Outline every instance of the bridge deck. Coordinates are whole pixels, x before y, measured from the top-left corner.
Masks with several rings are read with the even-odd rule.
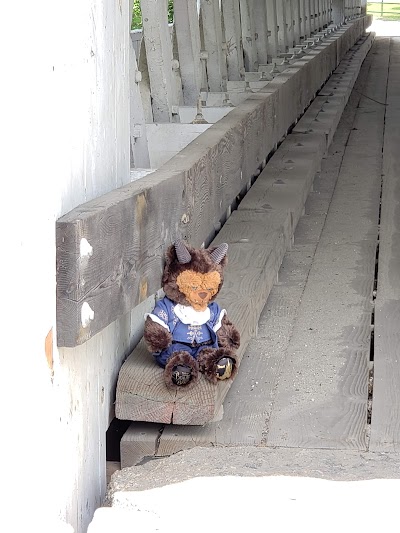
[[[223,420],[200,427],[166,426],[158,437],[156,455],[163,456],[196,446],[257,446],[343,450],[400,451],[400,328],[400,270],[398,258],[400,254],[400,164],[398,123],[400,118],[400,95],[397,89],[400,76],[400,38],[377,38],[364,63],[321,170],[314,182],[314,190],[308,197],[305,214],[299,220],[292,249],[286,253],[277,282],[271,292],[260,319],[257,337],[250,342],[242,361],[240,371],[225,400]]]

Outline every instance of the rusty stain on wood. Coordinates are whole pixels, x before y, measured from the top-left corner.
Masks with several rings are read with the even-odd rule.
[[[148,294],[148,285],[146,277],[140,280],[140,301],[144,301],[147,298]]]
[[[138,225],[140,225],[144,219],[144,215],[147,210],[147,202],[146,198],[144,194],[139,194],[136,199],[135,221]]]
[[[45,353],[48,366],[51,371],[52,375],[53,375],[54,370],[53,369],[54,364],[53,355],[53,329],[51,328],[46,336],[45,341]]]

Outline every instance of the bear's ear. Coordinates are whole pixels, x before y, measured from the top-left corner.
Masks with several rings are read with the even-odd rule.
[[[191,259],[192,259],[190,254],[185,244],[182,240],[179,240],[174,244],[177,258],[179,263],[181,264],[185,264],[190,263]]]
[[[227,253],[228,248],[228,244],[226,243],[222,243],[210,253],[210,256],[212,260],[215,264],[220,264],[225,257]]]

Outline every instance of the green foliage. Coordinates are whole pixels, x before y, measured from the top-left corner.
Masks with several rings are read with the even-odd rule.
[[[396,2],[368,2],[367,7],[367,12],[373,15],[375,19],[389,20],[400,21],[400,3]]]
[[[140,5],[140,0],[134,0],[132,19],[131,30],[137,29],[141,29],[142,27],[142,17]],[[173,22],[173,0],[165,0],[168,1],[168,22],[171,23]]]

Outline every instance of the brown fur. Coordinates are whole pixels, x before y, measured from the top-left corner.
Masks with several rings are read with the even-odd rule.
[[[240,347],[240,335],[238,331],[231,321],[225,315],[222,320],[222,324],[220,328],[217,333],[219,347],[226,348],[236,350]]]
[[[218,265],[211,259],[210,255],[217,247],[212,247],[208,249],[196,249],[186,245],[191,257],[190,263],[182,264],[178,262],[174,244],[167,249],[165,268],[162,279],[162,284],[165,294],[170,300],[183,305],[192,305],[187,298],[179,289],[177,283],[178,276],[184,271],[191,270],[202,274],[206,274],[210,272],[218,272],[221,278],[216,292],[209,300],[209,302],[214,301],[223,284],[223,270],[227,263],[226,255]]]
[[[237,372],[237,365],[236,358],[234,354],[233,350],[222,348],[217,349],[209,348],[205,348],[199,353],[198,360],[200,371],[204,374],[207,379],[213,383],[217,383],[218,380],[216,374],[217,364],[220,359],[224,357],[230,357],[233,361],[233,370],[230,379],[234,378]]]
[[[172,340],[172,336],[170,332],[162,326],[154,321],[147,317],[145,322],[144,337],[146,343],[148,347],[151,352],[158,352],[166,348],[171,345]]]

